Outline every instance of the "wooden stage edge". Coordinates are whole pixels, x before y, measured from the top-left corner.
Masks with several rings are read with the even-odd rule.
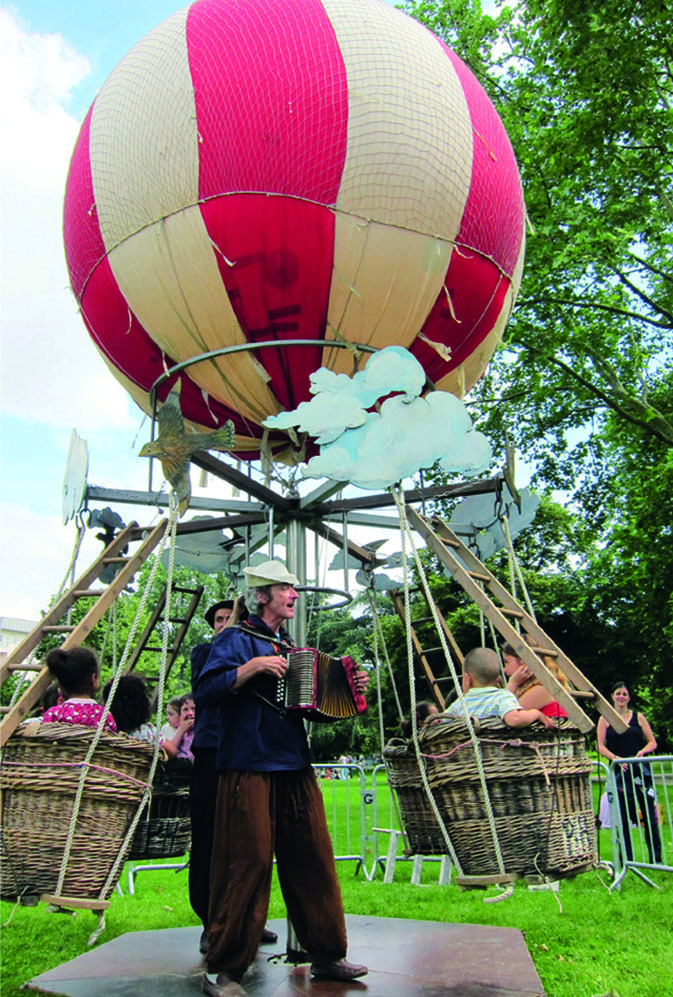
[[[311,980],[308,966],[291,967],[284,960],[286,923],[283,919],[268,923],[279,934],[279,943],[263,947],[242,983],[250,997],[317,997],[343,995],[369,997],[541,997],[545,994],[521,932],[511,928],[347,915],[350,961],[368,965],[369,975],[351,983]],[[26,990],[69,997],[196,997],[200,992],[203,963],[198,953],[199,928],[193,927],[127,933],[27,982]]]

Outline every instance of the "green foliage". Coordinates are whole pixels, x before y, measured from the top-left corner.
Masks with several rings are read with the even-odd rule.
[[[673,746],[669,685],[673,655],[673,606],[671,468],[673,437],[673,392],[671,334],[673,327],[673,71],[673,45],[668,4],[655,1],[497,0],[494,13],[485,15],[479,0],[410,0],[405,9],[446,40],[470,66],[495,104],[513,144],[521,172],[530,226],[521,292],[502,346],[468,401],[475,421],[497,447],[506,431],[522,457],[536,467],[533,483],[537,490],[561,492],[566,509],[544,504],[536,523],[518,544],[522,562],[545,580],[530,582],[542,624],[603,691],[620,675],[646,695],[662,750]]]
[[[595,2],[524,0],[496,3],[496,16],[484,15],[479,0],[410,1],[405,8],[448,42],[469,65],[496,105],[512,142],[520,166],[531,229],[520,296],[502,350],[476,390],[477,406],[489,435],[504,429],[539,462],[548,484],[565,488],[583,453],[568,445],[570,429],[593,423],[599,430],[607,412],[614,412],[649,435],[673,445],[673,423],[650,396],[670,349],[670,332],[673,327],[672,192],[673,133],[670,12],[666,4],[612,0]]]

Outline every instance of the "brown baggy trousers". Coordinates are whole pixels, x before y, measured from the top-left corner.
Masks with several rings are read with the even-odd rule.
[[[211,869],[209,927],[209,944],[206,961],[209,973],[225,972],[239,982],[255,958],[267,917],[274,855],[281,889],[288,913],[302,948],[319,964],[331,963],[346,956],[347,944],[344,912],[322,797],[311,766],[301,770],[268,772],[228,771],[220,774]]]

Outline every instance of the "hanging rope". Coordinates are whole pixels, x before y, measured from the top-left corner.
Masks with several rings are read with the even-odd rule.
[[[408,623],[409,619],[408,600],[408,583],[406,561],[406,537],[408,536],[419,576],[456,689],[472,744],[483,794],[487,818],[494,845],[499,872],[506,875],[486,779],[479,742],[470,719],[458,677],[430,589],[424,567],[418,553],[406,515],[406,511],[402,497],[398,489],[393,488],[392,493],[397,506],[400,519],[405,570],[405,615]],[[410,661],[410,688],[413,700],[411,718],[414,744],[424,785],[434,813],[437,818],[445,840],[450,844],[449,837],[428,783],[424,765],[420,763],[421,755],[417,742],[417,732],[415,712],[415,694],[413,676],[413,660],[410,629],[407,625],[407,644]],[[460,870],[460,865],[455,859],[456,868]],[[455,854],[451,845],[450,853]]]
[[[53,603],[56,603],[62,595],[66,587],[72,587],[74,580],[74,573],[77,560],[86,531],[86,528],[82,521],[81,517],[78,513],[77,520],[77,526],[72,554],[68,567],[53,599]],[[72,611],[72,606],[68,611],[67,618],[67,622],[70,623],[70,615]],[[70,586],[67,585],[70,578]]]
[[[115,692],[132,646],[145,604],[147,600],[160,558],[160,554],[166,542],[166,532],[161,540],[155,556],[149,580],[143,592],[126,644],[125,648],[114,675],[110,692],[97,728],[95,732],[85,758],[81,764],[81,772],[72,812],[62,860],[54,893],[59,896],[62,891],[79,814],[85,783],[91,764],[91,760],[100,740]],[[125,853],[132,832],[151,792],[151,781],[155,771],[159,745],[157,740],[150,771],[149,781],[140,803],[130,831],[123,842],[110,874],[98,898],[102,900]],[[177,504],[171,495],[170,525],[168,533],[174,549],[177,521]],[[102,913],[99,927],[88,943],[93,944],[104,927],[104,913]],[[165,662],[164,650],[162,646],[162,666],[160,670],[160,684]]]
[[[389,655],[386,641],[377,607],[376,598],[376,594],[370,592],[369,598],[374,624],[374,634],[381,642],[383,648],[386,665],[396,705],[398,717],[400,721],[404,718],[403,710],[397,688],[396,682]]]
[[[398,490],[394,486],[391,490],[400,514],[401,538],[403,562],[404,597],[406,628],[406,642],[410,697],[410,716],[412,727],[412,741],[421,777],[429,803],[436,819],[452,861],[459,875],[463,874],[459,860],[449,836],[443,819],[436,802],[427,775],[425,761],[420,751],[418,740],[418,730],[416,712],[414,664],[410,622],[410,603],[407,546],[408,527],[404,505]]]
[[[167,540],[169,553],[164,608],[164,623],[162,636],[159,678],[157,689],[157,718],[163,716],[163,703],[168,652],[170,609],[172,592],[178,513],[178,503],[175,493],[171,491],[169,501],[169,526],[156,553],[148,581],[145,588],[133,627],[108,697],[107,704],[111,703],[113,696],[131,647],[131,638],[137,628],[146,597],[150,590],[160,560],[160,556]],[[153,755],[147,783],[133,819],[106,880],[99,894],[99,899],[103,899],[113,883],[117,880],[120,866],[124,860],[126,853],[144,809],[150,806],[153,781],[159,756],[160,744],[160,727],[157,723]],[[98,927],[87,941],[89,946],[93,945],[104,928],[104,912]]]
[[[378,646],[378,642],[379,636],[377,622],[378,616],[376,608],[375,597],[373,593],[369,593],[369,600],[374,624],[373,631],[373,649],[375,665],[377,692],[377,710],[379,726],[379,736],[380,750],[382,755],[385,744],[385,737],[382,702],[381,673],[380,658]]]
[[[520,583],[528,612],[532,619],[536,620],[534,609],[526,586],[519,562],[514,549],[508,522],[507,517],[503,516],[501,521],[506,540],[508,553],[508,559],[513,568]],[[512,584],[512,595],[516,597],[515,587]]]

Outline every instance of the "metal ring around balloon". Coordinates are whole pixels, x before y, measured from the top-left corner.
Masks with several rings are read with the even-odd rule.
[[[153,407],[156,401],[156,390],[169,378],[195,364],[230,354],[274,347],[301,346],[326,346],[340,348],[353,348],[368,353],[375,353],[379,350],[374,347],[337,340],[297,339],[295,340],[272,340],[255,343],[245,343],[224,347],[201,354],[180,362],[165,370],[155,381],[150,388],[149,394]]]
[[[153,411],[153,418],[155,417],[156,397],[156,391],[167,379],[197,363],[240,352],[252,351],[274,347],[318,346],[333,347],[340,349],[352,349],[372,354],[379,352],[378,348],[367,345],[329,339],[297,339],[293,340],[273,340],[256,343],[247,343],[224,347],[195,356],[172,366],[164,371],[155,381],[150,388],[149,395]],[[434,390],[434,383],[426,376],[426,391]]]
[[[341,596],[343,600],[335,604],[323,605],[319,605],[314,607],[313,611],[318,612],[341,608],[353,601],[353,596],[347,591],[325,586],[305,586],[294,586],[296,592],[313,592],[317,593],[321,592]]]

